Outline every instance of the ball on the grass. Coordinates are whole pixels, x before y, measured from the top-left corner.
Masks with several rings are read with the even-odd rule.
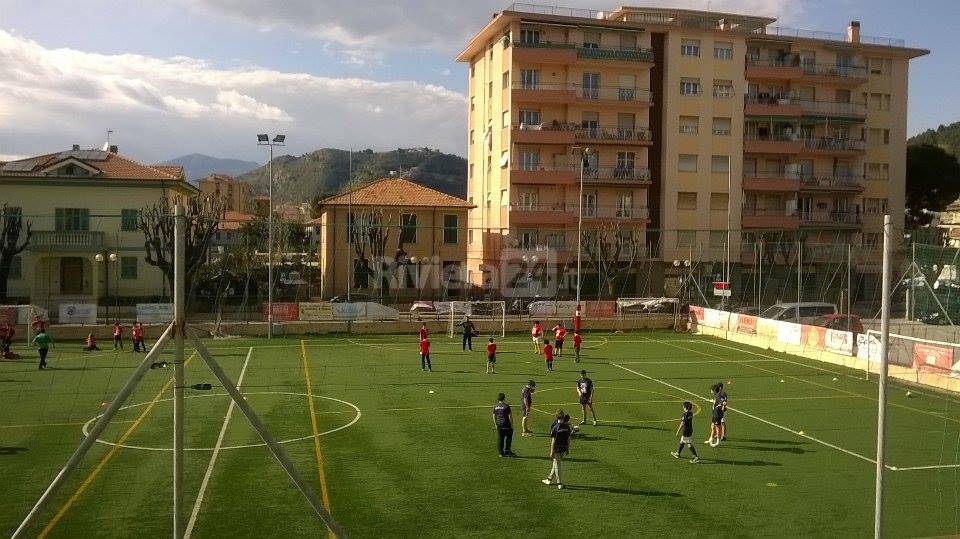
[[[907,391],[906,394],[906,395],[908,398],[913,396],[911,391]]]
[[[574,425],[572,428],[573,432],[579,432],[580,428],[579,425]]]
[[[838,378],[837,377],[833,377],[833,381],[838,381]]]
[[[780,379],[779,382],[781,383],[785,383],[785,380],[784,379]]]
[[[433,390],[429,390],[430,395],[431,394],[435,393],[435,391]]]
[[[806,433],[802,430],[801,430],[797,432],[801,435],[803,435]]]

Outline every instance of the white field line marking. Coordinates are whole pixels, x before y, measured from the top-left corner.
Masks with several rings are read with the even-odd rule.
[[[943,464],[941,465],[937,465],[917,466],[907,467],[887,466],[887,468],[893,471],[909,471],[924,470],[939,469],[956,468],[960,468],[960,464]]]
[[[691,361],[636,361],[620,362],[621,364],[628,365],[632,364],[641,365],[682,364],[689,364],[693,365],[698,364],[729,363],[729,360],[693,360]],[[776,359],[758,359],[754,360],[745,360],[742,362],[757,363],[770,363],[781,362],[784,360]]]
[[[211,456],[209,463],[202,480],[199,492],[192,510],[184,535],[185,539],[191,537],[202,503],[211,476],[225,437],[231,417],[236,405],[235,401],[231,400],[230,404],[214,447]],[[241,386],[248,365],[253,351],[253,347],[249,347],[244,363],[237,381],[237,389]]]
[[[842,452],[868,462],[876,464],[876,461],[867,457],[809,435],[801,433],[797,431],[732,407],[728,407],[728,409],[755,420],[768,425],[785,431],[828,447]],[[713,402],[708,398],[704,397],[664,381],[657,379],[615,363],[609,363],[614,366],[648,380],[656,382],[693,397],[708,402]],[[888,465],[887,468],[894,469]]]

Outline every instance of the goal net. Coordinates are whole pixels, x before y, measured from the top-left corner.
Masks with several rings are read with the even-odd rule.
[[[943,340],[917,337],[890,332],[887,362],[889,375],[920,384],[945,389],[954,389],[960,387],[960,343],[952,332],[948,332],[951,328],[945,328]],[[867,360],[869,371],[877,373],[881,356],[881,335],[879,331],[870,330],[858,337],[857,356]]]
[[[6,305],[0,307],[0,326],[9,324],[15,331],[14,340],[22,340],[29,344],[41,326],[46,327],[49,320],[47,310],[34,305]]]
[[[449,334],[451,338],[462,333],[462,323],[469,317],[476,328],[478,336],[493,335],[505,336],[506,307],[504,301],[455,301],[450,303],[448,316],[449,322]]]

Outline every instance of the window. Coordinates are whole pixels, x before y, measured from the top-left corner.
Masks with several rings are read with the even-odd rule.
[[[551,248],[558,249],[562,249],[565,245],[565,234],[562,232],[548,232],[545,236],[546,245]]]
[[[680,91],[681,95],[696,95],[700,94],[700,83],[699,79],[693,78],[682,78],[680,82]]]
[[[521,87],[524,89],[535,89],[539,88],[540,78],[540,71],[532,69],[521,69]]]
[[[865,173],[868,179],[881,180],[889,180],[889,163],[870,163],[864,165],[867,169]]]
[[[523,150],[521,153],[521,170],[534,171],[540,169],[540,155],[538,150]]]
[[[502,168],[506,168],[509,164],[509,153],[506,149],[501,152],[500,161],[500,167]]]
[[[591,48],[595,49],[600,47],[601,40],[601,36],[600,32],[585,31],[583,35],[583,48]]]
[[[120,258],[120,277],[123,279],[136,279],[138,276],[138,261],[137,257],[131,256],[125,256]]]
[[[727,193],[718,193],[714,192],[716,193],[711,193],[710,204],[710,210],[725,210],[728,208],[728,204],[729,198]]]
[[[519,115],[519,121],[521,125],[539,125],[541,122],[541,116],[539,110],[527,110],[521,109]]]
[[[525,44],[539,44],[541,39],[541,33],[539,30],[527,29],[521,29],[520,36],[520,43]]]
[[[874,232],[867,232],[863,234],[863,247],[871,248],[875,248],[879,247],[882,243],[882,233]]]
[[[733,56],[733,42],[722,42],[718,41],[714,43],[714,58],[724,60],[732,60]]]
[[[502,73],[502,89],[509,89],[510,87],[510,76],[509,71],[506,71]]]
[[[8,279],[12,280],[21,279],[22,277],[22,260],[21,256],[14,256],[11,261],[9,270]]]
[[[615,174],[619,176],[631,177],[635,167],[636,153],[631,151],[622,151],[617,152],[616,169]]]
[[[538,191],[533,190],[518,191],[518,205],[520,209],[527,210],[535,210],[538,205]]]
[[[469,166],[469,177],[472,178],[474,177],[474,165],[472,162]]]
[[[530,249],[535,247],[537,243],[537,230],[521,230],[517,232],[520,247],[526,249]]]
[[[883,214],[887,213],[888,203],[888,198],[864,198],[864,212],[867,214]]]
[[[597,216],[597,196],[596,192],[584,192],[582,200],[582,212],[584,216],[593,217]]]
[[[473,244],[474,242],[474,233],[473,229],[469,229],[468,232],[468,243]]]
[[[677,234],[677,247],[692,247],[696,242],[696,230],[679,230]]]
[[[471,129],[469,133],[469,144],[472,145],[474,144],[475,135],[474,130]]]
[[[488,98],[492,98],[493,94],[493,83],[491,80],[488,84],[488,91],[487,96]]]
[[[56,208],[55,213],[55,221],[56,231],[60,232],[79,231],[89,231],[89,209],[63,208]]]
[[[714,117],[713,120],[713,124],[712,131],[713,135],[728,136],[731,132],[731,118],[727,117]]]
[[[584,72],[582,75],[582,97],[585,99],[599,99],[600,78],[600,74],[595,72]]]
[[[697,192],[678,192],[677,199],[677,209],[688,209],[693,210],[697,209]]]
[[[620,34],[619,38],[620,42],[620,50],[637,50],[637,35],[634,33],[629,33],[627,34]]]
[[[632,193],[621,193],[618,198],[618,203],[616,213],[616,217],[621,218],[631,218],[633,215],[633,197]]]
[[[400,243],[404,244],[408,243],[415,244],[417,241],[417,214],[401,214],[400,223],[401,221],[400,239]]]
[[[680,154],[679,159],[678,170],[681,172],[697,172],[697,154]]]
[[[713,91],[714,97],[719,97],[728,98],[733,97],[734,93],[733,84],[731,80],[714,79]]]
[[[698,134],[699,116],[680,116],[679,125],[679,132],[687,134]]]
[[[681,39],[681,56],[687,56],[700,57],[700,40],[692,39]]]
[[[502,114],[502,128],[506,128],[510,126],[510,113],[508,110],[504,110]]]
[[[709,238],[709,243],[711,247],[725,247],[727,238],[727,231],[718,231],[710,231]]]
[[[475,96],[471,95],[470,98],[470,109],[471,111],[475,110]]]
[[[139,211],[135,209],[121,209],[121,231],[134,231],[138,229],[138,225]]]
[[[458,215],[452,214],[443,215],[443,242],[446,244],[455,244],[458,240]]]
[[[729,156],[723,155],[713,155],[711,159],[711,173],[727,173],[729,170]]]
[[[618,78],[618,99],[621,101],[631,101],[635,100],[637,96],[636,89],[636,79],[635,75],[620,75]]]

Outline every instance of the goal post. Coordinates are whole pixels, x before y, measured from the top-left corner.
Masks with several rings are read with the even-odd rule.
[[[41,324],[46,325],[49,321],[48,311],[38,306],[29,304],[22,305],[0,305],[0,325],[8,324],[13,327],[16,333],[15,338],[23,338],[28,345],[30,344]]]
[[[448,333],[450,338],[454,338],[460,331],[459,325],[469,316],[476,327],[479,335],[494,335],[505,336],[506,307],[504,301],[452,301],[447,314],[449,324]]]

